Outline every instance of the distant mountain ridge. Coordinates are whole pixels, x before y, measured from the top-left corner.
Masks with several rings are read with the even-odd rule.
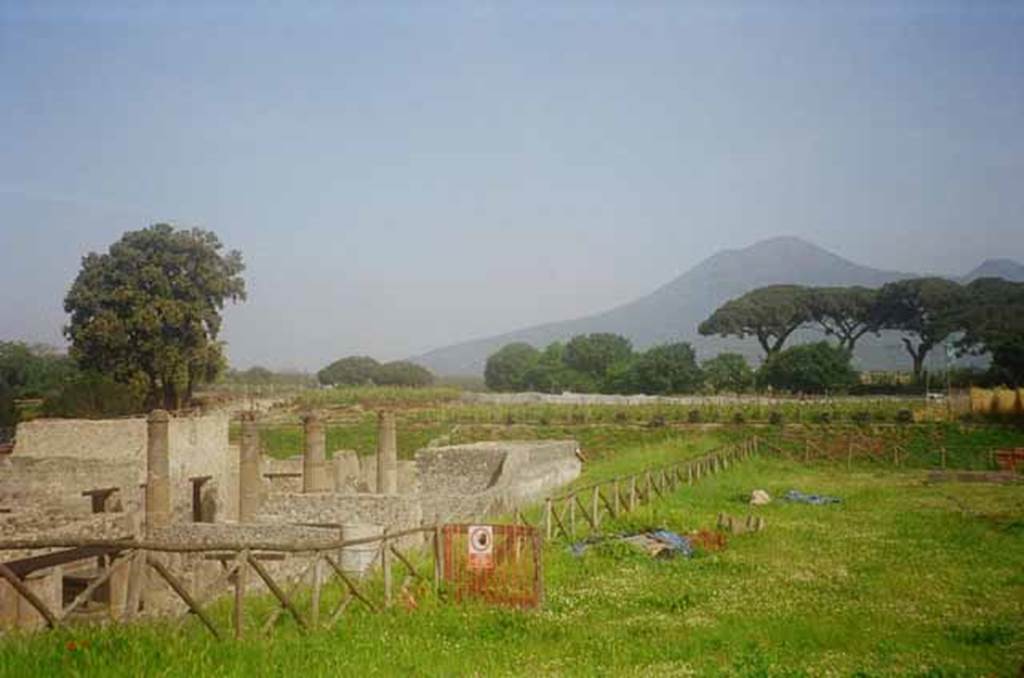
[[[693,344],[702,360],[723,351],[738,351],[756,363],[762,353],[753,340],[699,336],[696,327],[724,302],[758,287],[774,284],[795,284],[819,286],[839,286],[858,285],[874,288],[895,280],[914,277],[919,274],[881,270],[857,264],[802,239],[788,236],[763,240],[745,248],[718,252],[652,293],[604,312],[570,320],[539,325],[490,337],[463,342],[434,350],[410,359],[441,375],[480,375],[489,355],[505,344],[520,341],[539,347],[579,334],[597,332],[615,332],[630,338],[638,350],[663,342],[685,340]],[[884,334],[881,339],[866,337],[857,349],[857,362],[862,369],[890,369],[904,366],[903,350],[893,338]],[[1024,280],[1024,266],[1010,260],[998,259],[986,261],[961,279],[967,281],[990,274]],[[821,337],[821,333],[804,329],[790,340],[798,342]]]

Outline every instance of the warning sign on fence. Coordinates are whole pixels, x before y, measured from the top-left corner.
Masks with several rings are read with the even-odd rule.
[[[476,570],[488,570],[494,568],[494,560],[493,556],[494,542],[493,529],[491,525],[471,525],[468,529],[468,568]]]

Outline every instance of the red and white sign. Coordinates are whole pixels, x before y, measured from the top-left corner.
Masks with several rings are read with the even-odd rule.
[[[494,539],[492,525],[470,525],[468,529],[468,569],[487,570],[494,568],[493,547]]]

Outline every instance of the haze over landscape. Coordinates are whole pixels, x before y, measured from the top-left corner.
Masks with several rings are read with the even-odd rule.
[[[284,12],[269,6],[196,5],[171,8],[112,4],[86,12],[74,4],[0,4],[0,337],[62,345],[63,297],[87,251],[103,251],[124,232],[159,221],[211,229],[245,256],[249,301],[226,312],[224,333],[232,365],[314,369],[343,354],[369,354],[384,359],[412,356],[441,373],[476,372],[494,341],[437,349],[541,325],[520,335],[542,343],[571,331],[613,328],[642,345],[683,336],[705,355],[711,346],[694,327],[716,304],[753,286],[773,282],[876,284],[907,274],[936,273],[959,279],[989,259],[988,269],[1015,275],[1024,256],[1024,134],[1024,10],[1019,3],[930,3],[718,6],[710,3],[506,8],[475,3],[411,6],[300,4]]]

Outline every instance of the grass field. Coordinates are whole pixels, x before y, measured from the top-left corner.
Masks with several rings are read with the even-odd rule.
[[[654,560],[613,541],[597,546],[578,559],[560,542],[547,547],[547,603],[542,611],[526,612],[426,603],[415,611],[399,609],[379,615],[357,612],[333,630],[302,636],[286,621],[270,640],[215,642],[193,625],[178,633],[159,624],[117,629],[80,629],[0,641],[0,675],[526,675],[1016,675],[1024,662],[1024,486],[925,485],[923,471],[823,462],[807,464],[776,455],[748,461],[605,527],[610,531],[657,526],[683,531],[712,527],[718,511],[744,515],[750,490],[761,487],[776,497],[791,488],[841,496],[841,505],[813,506],[778,501],[755,510],[768,521],[765,532],[733,537],[724,551],[671,561]],[[723,435],[669,432],[660,440],[623,442],[618,453],[592,462],[583,481],[629,471],[656,460],[692,456],[720,443]],[[1001,431],[985,442],[1020,436]]]

